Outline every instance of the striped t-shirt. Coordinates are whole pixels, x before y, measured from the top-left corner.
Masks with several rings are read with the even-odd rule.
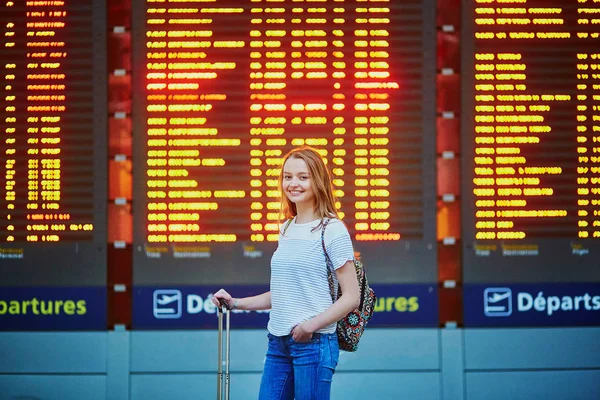
[[[271,262],[271,279],[270,283],[271,301],[271,309],[268,330],[274,336],[284,336],[290,334],[292,329],[297,325],[312,318],[328,309],[332,304],[327,277],[327,268],[321,242],[321,228],[311,231],[315,227],[319,225],[320,220],[302,224],[297,224],[294,217],[283,236],[285,222],[281,228],[278,249],[274,252]],[[346,227],[339,219],[331,219],[325,231],[325,243],[327,252],[336,270],[354,257],[351,239]],[[335,323],[317,331],[321,333],[335,333]],[[334,273],[334,281],[337,288],[337,278]]]

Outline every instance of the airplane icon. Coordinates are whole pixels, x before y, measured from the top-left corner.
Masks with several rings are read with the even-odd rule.
[[[503,294],[497,293],[493,293],[493,295],[488,298],[488,302],[491,303],[496,303],[511,296],[511,292],[507,292]]]
[[[165,305],[172,302],[177,300],[179,296],[176,294],[172,296],[168,296],[163,294],[162,297],[162,298],[157,299],[157,304],[161,305]]]
[[[510,288],[487,288],[484,292],[484,314],[489,317],[504,317],[512,315],[512,292]]]
[[[182,313],[182,293],[178,290],[170,289],[154,290],[153,314],[156,319],[173,319],[180,318]]]

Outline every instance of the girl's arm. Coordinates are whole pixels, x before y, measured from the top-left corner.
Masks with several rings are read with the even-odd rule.
[[[212,302],[219,308],[219,299],[222,299],[226,301],[230,308],[245,310],[267,310],[271,308],[271,298],[270,291],[254,296],[242,298],[234,298],[222,288],[213,295]]]
[[[234,299],[233,300],[232,307],[235,303],[237,309],[246,310],[266,310],[271,309],[271,296],[269,291],[256,296]]]

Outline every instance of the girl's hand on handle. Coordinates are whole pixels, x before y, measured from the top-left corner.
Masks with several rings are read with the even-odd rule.
[[[233,305],[234,300],[232,296],[226,291],[223,289],[221,289],[215,293],[212,298],[212,302],[214,303],[216,307],[220,307],[219,301],[222,299],[223,300],[227,302],[229,310],[230,309],[231,309]]]

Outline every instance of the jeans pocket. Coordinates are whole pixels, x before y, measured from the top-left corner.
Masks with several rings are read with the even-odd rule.
[[[293,336],[290,335],[291,342],[295,344],[305,344],[303,345],[312,344],[319,344],[321,341],[321,334],[316,333],[312,335],[312,336],[308,341],[304,342],[299,342],[294,339]]]

